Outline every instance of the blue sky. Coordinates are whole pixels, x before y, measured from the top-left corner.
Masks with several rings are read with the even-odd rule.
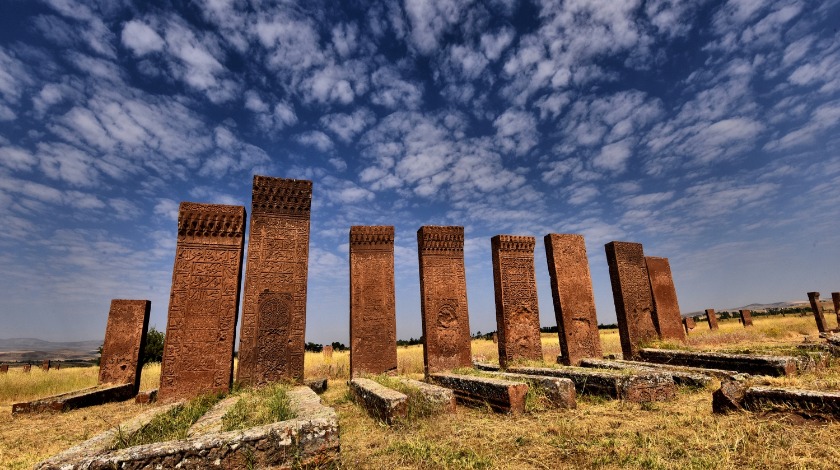
[[[225,0],[174,2],[3,0],[0,4],[0,257],[0,336],[70,340],[103,338],[110,298],[152,299],[152,324],[164,329],[175,246],[177,206],[181,200],[250,206],[251,174],[313,179],[307,341],[348,341],[348,234],[350,225],[396,225],[397,336],[419,337],[421,326],[415,230],[424,224],[464,225],[471,331],[495,329],[489,237],[499,234],[537,235],[536,264],[542,325],[555,325],[542,238],[547,233],[581,233],[586,237],[599,322],[612,323],[615,317],[603,245],[612,240],[642,242],[648,255],[669,256],[683,312],[804,298],[807,291],[840,291],[838,204],[840,199],[840,1],[753,0],[707,1],[496,1],[274,2]]]

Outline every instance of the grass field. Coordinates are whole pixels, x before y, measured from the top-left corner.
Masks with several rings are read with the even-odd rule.
[[[330,360],[320,354],[306,353],[306,377],[327,376],[332,380],[323,400],[339,412],[341,428],[341,468],[554,468],[562,466],[601,468],[833,468],[840,462],[840,448],[836,444],[840,423],[805,422],[794,417],[740,413],[723,416],[711,414],[711,393],[717,386],[702,390],[683,389],[674,401],[643,405],[578,396],[577,410],[540,409],[518,417],[497,414],[487,410],[459,407],[455,413],[417,419],[392,428],[374,421],[347,398],[348,352],[334,352]],[[0,415],[7,417],[0,428],[0,468],[30,468],[34,463],[71,446],[147,409],[149,405],[137,405],[130,401],[61,413],[10,416],[11,404],[96,384],[97,368],[23,372],[13,367],[7,375],[0,375]],[[817,338],[813,317],[757,317],[753,328],[745,329],[735,320],[721,321],[720,330],[712,333],[703,322],[689,336],[687,344],[657,344],[651,346],[720,350],[779,350],[799,344],[804,337]],[[840,390],[840,364],[835,363],[826,371],[799,377],[765,380],[775,385]],[[421,378],[423,367],[421,346],[398,347],[399,373]],[[482,361],[497,362],[496,345],[488,340],[473,340],[472,355]],[[617,330],[601,330],[604,354],[621,354]],[[559,350],[556,334],[543,334],[542,341],[545,361],[553,363]],[[141,389],[155,388],[161,371],[157,364],[144,367]],[[833,315],[826,315],[831,327],[835,326]]]

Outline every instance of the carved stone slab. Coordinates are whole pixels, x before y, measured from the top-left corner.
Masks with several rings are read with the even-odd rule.
[[[0,373],[8,373],[9,367],[10,366],[5,364],[0,366]]]
[[[134,384],[134,394],[139,391],[142,366],[141,357],[145,347],[151,302],[147,300],[132,300],[112,299],[100,363],[99,384]]]
[[[331,359],[333,354],[333,347],[330,345],[324,345],[322,351],[323,357],[326,359]]]
[[[518,360],[542,360],[542,351],[540,337],[540,323],[535,276],[534,257],[535,238],[528,236],[498,235],[491,239],[498,339],[499,364],[504,368],[508,363]]]
[[[300,383],[303,379],[304,361],[308,263],[312,181],[277,178],[255,175],[253,180],[251,220],[243,301],[237,381],[246,384],[260,384],[288,378]]]
[[[421,296],[422,329],[425,340],[424,349],[424,364],[426,374],[471,366],[470,336],[464,262],[464,228],[459,226],[423,226],[417,232]]]
[[[179,209],[178,234],[158,400],[167,402],[211,392],[228,392],[232,381],[233,354],[239,297],[244,240],[245,208],[241,206],[216,205],[182,202]]]
[[[652,298],[642,244],[637,243],[613,241],[605,245],[616,313],[618,321],[620,338],[624,359],[631,359],[636,357],[641,343],[656,339],[658,336],[654,321]]]
[[[696,327],[696,323],[694,319],[691,317],[685,317],[682,322],[685,330],[686,335],[688,335],[689,331],[694,329]]]
[[[352,226],[350,232],[350,341],[351,345],[350,358],[351,378],[367,373],[377,374],[397,369],[394,267],[394,226]]]
[[[741,321],[744,327],[753,326],[753,320],[751,315],[751,311],[747,309],[743,309],[739,311],[741,317]]]
[[[567,365],[577,365],[583,358],[600,358],[602,354],[588,260],[583,236],[574,234],[547,234],[544,239],[555,314],[563,363]]]
[[[709,325],[710,330],[719,330],[718,320],[714,309],[707,309],[705,310],[707,317],[707,321]]]
[[[656,257],[645,257],[654,308],[654,317],[658,333],[662,339],[671,339],[681,341],[685,341],[685,332],[682,325],[679,305],[668,258]]]
[[[840,325],[840,292],[834,292],[831,294],[832,298],[834,310],[839,327]]]
[[[828,329],[824,315],[821,308],[820,301],[820,292],[809,292],[807,293],[810,303],[815,319],[817,327],[819,332],[824,332],[828,331]]]
[[[49,360],[46,360],[42,361],[41,369],[45,371],[49,371],[51,367],[51,361]]]

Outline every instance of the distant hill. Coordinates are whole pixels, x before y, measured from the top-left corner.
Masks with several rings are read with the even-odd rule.
[[[715,308],[715,310],[719,312],[726,311],[737,311],[742,309],[759,311],[760,310],[764,310],[772,308],[785,308],[809,306],[809,301],[805,300],[795,300],[793,301],[786,301],[762,304],[758,303],[753,303],[745,306],[725,308]],[[683,317],[691,317],[705,314],[705,310],[701,311],[690,312],[682,314]]]
[[[12,338],[6,339],[0,338],[0,362],[40,361],[45,360],[88,360],[98,358],[98,349],[102,344],[103,340],[97,340],[70,342],[54,342],[33,338]]]

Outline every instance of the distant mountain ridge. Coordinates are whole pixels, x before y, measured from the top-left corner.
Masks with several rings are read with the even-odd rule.
[[[779,302],[762,304],[758,303],[754,303],[739,307],[725,308],[715,308],[716,311],[720,312],[725,311],[752,310],[764,310],[774,308],[785,308],[809,306],[809,301],[805,300],[795,300],[793,301],[783,301]],[[701,311],[690,312],[682,314],[683,317],[690,317],[705,314],[705,310]]]
[[[0,338],[0,352],[17,351],[63,351],[70,350],[84,352],[96,351],[103,344],[104,340],[95,340],[68,342],[54,342],[33,338],[12,338],[6,339]]]

